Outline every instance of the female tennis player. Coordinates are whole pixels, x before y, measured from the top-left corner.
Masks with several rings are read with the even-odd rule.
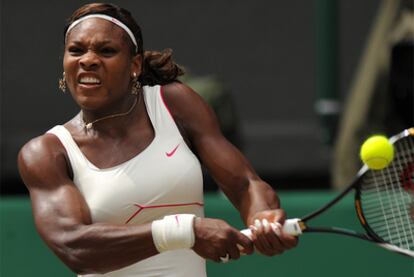
[[[297,239],[280,231],[286,217],[277,196],[270,186],[259,178],[244,156],[222,136],[214,114],[205,102],[190,88],[176,80],[184,71],[172,61],[171,52],[145,52],[140,28],[127,10],[108,4],[89,4],[80,8],[69,18],[64,30],[64,44],[63,75],[59,88],[69,92],[80,109],[79,113],[66,123],[54,127],[45,134],[30,141],[21,149],[18,159],[20,173],[30,193],[37,230],[48,246],[68,267],[79,275],[98,276],[206,276],[205,259],[221,262],[240,258],[240,246],[246,254],[251,254],[255,248],[264,255],[276,255],[297,245]],[[203,181],[200,163],[204,165],[239,212],[246,225],[251,228],[253,235],[250,239],[222,220],[203,217]]]

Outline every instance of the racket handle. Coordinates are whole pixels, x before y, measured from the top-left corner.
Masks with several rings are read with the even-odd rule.
[[[298,236],[302,234],[302,229],[300,225],[300,219],[296,218],[292,219],[288,219],[285,221],[283,226],[282,229],[284,233],[295,236]],[[245,229],[240,231],[242,233],[248,237],[250,238],[252,237],[252,233],[250,229]]]
[[[287,219],[284,224],[282,229],[283,231],[284,232],[290,235],[297,236],[301,235],[302,234],[302,230],[300,222],[301,222],[300,219],[296,218],[292,219]]]
[[[302,230],[300,222],[301,222],[299,218],[296,218],[292,219],[286,219],[282,228],[283,232],[290,235],[297,236],[301,235],[302,234]],[[244,229],[240,231],[240,232],[246,236],[251,239],[252,237],[252,233],[250,229]],[[245,255],[243,247],[241,245],[237,245],[241,254],[241,255]]]

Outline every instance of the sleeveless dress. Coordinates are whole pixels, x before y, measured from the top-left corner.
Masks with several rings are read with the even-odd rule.
[[[127,161],[109,168],[101,169],[92,164],[81,151],[66,128],[59,124],[47,132],[57,136],[65,148],[74,174],[73,181],[87,202],[94,223],[101,222],[119,224],[139,224],[148,223],[168,215],[181,213],[194,214],[199,217],[204,217],[203,198],[203,184],[201,167],[197,158],[184,141],[163,98],[161,86],[144,86],[143,91],[145,105],[155,133],[154,139],[141,153]],[[206,276],[205,260],[189,249],[183,249],[164,252],[118,270],[102,275],[81,275],[91,277],[99,276],[118,277],[134,277],[175,276],[185,277]]]

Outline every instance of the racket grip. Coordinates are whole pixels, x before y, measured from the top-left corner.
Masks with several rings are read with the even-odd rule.
[[[297,236],[301,235],[302,233],[302,229],[300,223],[300,219],[296,218],[292,219],[287,219],[284,224],[282,229],[283,231],[284,232],[290,235]]]
[[[286,219],[282,228],[283,232],[290,235],[297,236],[301,235],[302,233],[302,229],[300,223],[300,219],[296,218],[292,219]],[[252,231],[249,229],[244,229],[240,231],[240,232],[246,236],[251,239],[252,237]],[[241,254],[241,255],[245,255],[243,247],[241,245],[237,245],[238,248]]]
[[[282,229],[284,233],[295,236],[298,236],[302,234],[302,229],[300,225],[300,219],[296,218],[292,219],[288,219],[285,221],[283,226]],[[252,237],[252,233],[250,229],[245,229],[240,231],[242,233],[248,237],[250,238]]]

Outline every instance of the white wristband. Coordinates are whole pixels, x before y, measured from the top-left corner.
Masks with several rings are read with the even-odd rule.
[[[152,227],[151,225],[153,241],[155,246],[160,253],[170,250],[181,249],[189,249],[193,246],[195,241],[194,228],[194,221],[195,215],[191,214],[178,214],[176,215],[172,215],[166,216],[161,220],[152,221]]]

